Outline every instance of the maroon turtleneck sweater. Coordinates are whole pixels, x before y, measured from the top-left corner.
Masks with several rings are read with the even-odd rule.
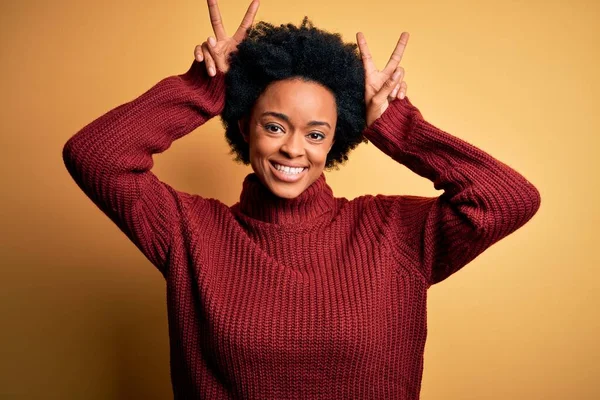
[[[276,198],[252,173],[244,180],[239,202],[230,207],[215,199],[178,191],[152,174],[153,155],[167,150],[171,144],[222,111],[225,95],[223,74],[209,78],[202,63],[194,61],[187,73],[165,78],[139,97],[112,110],[82,128],[64,145],[63,158],[69,173],[86,195],[122,230],[166,279],[171,359],[171,377],[175,399],[419,399],[427,332],[426,297],[428,288],[456,272],[496,242],[510,234],[530,220],[540,206],[540,192],[522,175],[478,148],[429,124],[408,98],[393,101],[383,115],[364,131],[365,136],[387,155],[433,183],[435,188],[445,191],[438,198],[407,195],[366,195],[350,200],[334,196],[323,175],[294,200]]]

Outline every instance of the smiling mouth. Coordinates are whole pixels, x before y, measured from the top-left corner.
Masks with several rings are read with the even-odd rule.
[[[273,161],[270,161],[271,166],[275,172],[275,175],[280,179],[289,182],[293,182],[299,180],[304,174],[308,169],[308,167],[290,167],[284,166]]]

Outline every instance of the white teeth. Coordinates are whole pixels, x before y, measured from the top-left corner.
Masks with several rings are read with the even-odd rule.
[[[276,163],[274,163],[276,169],[283,172],[287,174],[293,175],[301,173],[305,168],[296,168],[284,166]]]

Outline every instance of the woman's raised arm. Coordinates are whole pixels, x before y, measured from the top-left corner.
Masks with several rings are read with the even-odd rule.
[[[372,89],[367,99],[372,108],[370,112],[371,120],[364,132],[365,137],[383,152],[419,175],[432,181],[436,189],[445,191],[438,197],[425,197],[405,195],[391,196],[377,195],[381,212],[388,217],[392,246],[397,252],[399,262],[410,262],[420,270],[429,285],[438,283],[460,269],[492,245],[524,225],[539,209],[541,201],[540,193],[529,181],[516,171],[482,150],[426,122],[421,113],[410,101],[408,97],[401,99],[390,95],[396,87],[403,87],[397,80],[403,75],[403,71],[394,78],[393,71],[399,72],[398,63],[401,57],[400,47],[404,49],[405,42],[401,39],[389,63],[377,82],[367,82],[367,90]],[[366,41],[359,34],[359,44],[365,63],[372,63],[370,55],[365,57]],[[367,73],[366,78],[375,75]]]
[[[151,170],[153,166],[153,155],[167,150],[173,142],[194,130],[212,117],[220,114],[224,106],[225,94],[224,74],[219,71],[212,77],[207,73],[205,63],[194,60],[186,73],[164,78],[140,96],[111,110],[85,126],[68,140],[63,148],[62,155],[67,170],[81,189],[131,240],[160,271],[165,277],[167,272],[167,258],[174,235],[177,235],[182,207],[192,196],[178,191],[158,179]]]
[[[213,116],[218,115],[223,107],[225,90],[222,76],[209,77],[201,64],[194,60],[190,70],[184,74],[163,79],[136,99],[116,107],[85,126],[67,141],[62,152],[64,163],[69,173],[81,189],[136,245],[164,275],[166,271],[166,256],[179,220],[179,204],[185,196],[157,178],[151,170],[153,166],[153,154],[161,153],[170,147],[172,142],[191,132]]]

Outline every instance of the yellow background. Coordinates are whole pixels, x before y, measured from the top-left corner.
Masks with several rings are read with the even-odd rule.
[[[364,31],[377,65],[383,68],[402,30],[411,34],[403,62],[409,97],[430,123],[483,149],[522,173],[542,192],[542,206],[530,223],[493,246],[455,275],[429,290],[429,328],[422,387],[423,400],[508,399],[600,399],[599,236],[599,146],[598,80],[600,3],[593,1],[314,1],[290,2],[263,0],[257,18],[276,23],[300,23],[305,14],[319,27],[341,33],[346,41],[354,41],[357,30]],[[194,47],[212,34],[205,1],[129,1],[3,1],[0,10],[2,194],[0,376],[0,399],[171,399],[165,288],[162,277],[126,237],[86,198],[67,173],[61,157],[62,145],[83,126],[107,111],[134,98],[166,76],[185,72],[192,60]],[[251,170],[232,161],[218,117],[177,142],[166,152],[155,157],[154,173],[178,189],[218,198],[230,205],[238,200],[242,179]],[[366,193],[439,195],[432,183],[390,159],[371,144],[358,147],[341,170],[326,174],[336,196],[352,198]],[[249,2],[222,0],[221,9],[228,33],[234,33]]]

